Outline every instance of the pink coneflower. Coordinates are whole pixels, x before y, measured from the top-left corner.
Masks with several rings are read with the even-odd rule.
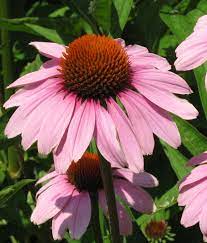
[[[49,180],[37,193],[37,204],[32,214],[31,219],[35,224],[41,224],[52,218],[52,232],[54,240],[63,238],[65,231],[69,230],[71,237],[78,240],[85,232],[89,224],[91,216],[91,201],[90,196],[95,193],[98,193],[99,204],[106,216],[108,215],[106,200],[100,172],[100,161],[97,155],[86,152],[78,162],[72,162],[65,174],[59,174],[55,171],[48,174],[37,182],[40,183]],[[158,182],[154,176],[145,172],[142,172],[138,174],[132,172],[128,169],[121,168],[123,169],[112,169],[115,192],[123,201],[136,210],[143,213],[151,213],[156,209],[151,196],[140,187],[153,187],[158,185]],[[132,221],[122,205],[117,200],[117,209],[119,221],[120,233],[123,235],[127,235],[132,233]]]
[[[41,42],[30,43],[37,48],[41,54],[51,59],[44,64],[38,71],[30,73],[20,78],[10,85],[9,88],[22,87],[5,103],[4,108],[19,106],[11,118],[5,130],[6,135],[10,138],[22,134],[22,146],[27,150],[36,140],[39,153],[47,154],[53,150],[56,168],[60,172],[65,172],[68,167],[68,158],[72,161],[78,161],[83,155],[93,138],[95,138],[99,151],[113,165],[126,166],[135,172],[143,170],[143,154],[152,154],[154,146],[153,133],[175,148],[180,145],[180,136],[178,130],[169,113],[173,113],[185,119],[193,119],[198,115],[197,111],[187,100],[176,97],[173,93],[182,94],[191,94],[191,89],[181,77],[169,71],[170,67],[166,59],[150,53],[146,48],[138,45],[125,46],[124,41],[119,39],[115,40],[109,37],[93,35],[85,35],[71,42],[68,47],[53,43]],[[120,101],[124,105],[126,112],[118,105]]]
[[[207,151],[198,156],[192,158],[188,163],[190,165],[199,165],[192,170],[190,174],[183,179],[179,187],[179,191],[178,204],[181,206],[185,206],[182,216],[181,220],[181,224],[187,227],[193,226],[199,222],[199,225],[204,237],[204,240],[207,240],[207,184]]]
[[[175,51],[176,52],[177,60],[175,61],[175,65],[176,69],[182,71],[191,70],[201,65],[205,62],[207,61],[207,15],[203,15],[205,16],[200,17],[195,25],[193,33],[189,36],[179,45]],[[206,83],[207,81],[207,75],[206,77]]]

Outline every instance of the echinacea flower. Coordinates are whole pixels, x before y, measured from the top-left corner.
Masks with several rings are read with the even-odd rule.
[[[181,224],[185,226],[185,227],[189,227],[199,223],[200,228],[205,240],[207,240],[207,152],[205,152],[200,155],[193,157],[188,163],[188,165],[199,165],[191,171],[190,174],[185,177],[182,181],[179,187],[179,191],[178,204],[181,206],[185,206],[182,216],[181,220]]]
[[[187,100],[176,97],[173,93],[180,94],[190,94],[191,90],[187,83],[179,76],[169,71],[170,67],[166,59],[150,53],[146,48],[138,45],[126,45],[122,39],[115,40],[109,37],[96,35],[85,35],[71,42],[68,47],[53,43],[43,42],[34,42],[30,44],[37,48],[42,55],[51,58],[39,70],[25,75],[11,84],[9,88],[22,87],[5,103],[4,108],[18,106],[6,127],[5,134],[10,138],[21,134],[23,149],[28,149],[36,140],[39,153],[47,154],[54,150],[55,169],[60,172],[65,172],[68,167],[68,157],[71,161],[79,161],[94,137],[100,152],[113,166],[127,167],[136,172],[143,171],[143,154],[152,154],[154,146],[153,133],[175,148],[180,145],[180,136],[178,130],[169,113],[173,113],[185,119],[194,119],[197,115],[197,111]],[[126,113],[120,106],[124,106]]]
[[[31,221],[38,225],[43,223],[52,218],[52,232],[54,240],[63,238],[65,231],[69,230],[71,237],[75,239],[79,239],[87,229],[91,216],[91,201],[90,196],[95,193],[98,193],[99,204],[106,216],[108,213],[105,195],[102,182],[100,170],[100,161],[97,155],[86,152],[81,159],[76,162],[72,162],[65,174],[59,174],[55,171],[48,174],[39,180],[38,184],[49,180],[37,193],[37,203],[31,217]],[[115,194],[126,203],[139,212],[146,213],[151,213],[155,210],[155,206],[150,195],[140,187],[153,187],[158,185],[157,179],[149,173],[141,172],[137,174],[132,172],[128,169],[117,169],[113,168],[112,171]],[[121,203],[117,201],[117,209],[119,222],[120,232],[123,235],[127,235],[132,233],[132,223],[130,218]]]
[[[176,58],[175,65],[176,69],[182,71],[191,70],[201,65],[207,61],[207,15],[203,15],[205,16],[200,17],[195,25],[193,33],[186,38],[177,48],[176,51],[175,49],[177,60]],[[207,74],[206,76],[206,85],[207,83]]]

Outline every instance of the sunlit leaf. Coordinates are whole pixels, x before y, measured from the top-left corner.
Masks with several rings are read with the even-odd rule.
[[[117,11],[117,12],[119,19],[119,23],[122,30],[123,30],[125,25],[126,25],[131,9],[133,5],[133,0],[113,0],[113,3]]]
[[[183,145],[194,155],[197,155],[207,150],[207,137],[206,137],[202,134],[193,126],[188,122],[178,117],[175,117],[175,120],[180,132]]]

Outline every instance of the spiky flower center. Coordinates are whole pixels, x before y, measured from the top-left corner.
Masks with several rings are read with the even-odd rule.
[[[130,85],[130,69],[128,57],[124,48],[115,40],[109,37],[90,34],[92,35],[85,35],[75,40],[67,47],[60,64],[60,69],[66,86],[69,91],[73,92],[83,99],[91,98],[97,100],[103,100],[110,97],[114,97],[121,91]]]
[[[166,233],[168,224],[167,226],[167,224],[164,220],[158,221],[153,220],[149,223],[148,223],[145,229],[146,234],[149,238],[154,239],[158,239],[163,238]]]
[[[70,166],[67,171],[68,178],[70,183],[72,184],[80,191],[97,192],[98,190],[103,188],[100,169],[100,162],[99,157],[95,154],[90,153],[86,152],[80,160],[76,162],[72,162]]]

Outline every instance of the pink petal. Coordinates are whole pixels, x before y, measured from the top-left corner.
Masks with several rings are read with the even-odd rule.
[[[59,174],[55,171],[51,172],[40,178],[36,183],[36,185],[38,184],[42,184],[41,183],[51,179],[57,176]]]
[[[198,116],[198,112],[193,105],[188,102],[187,100],[178,98],[171,93],[162,89],[159,89],[150,85],[141,83],[134,83],[134,85],[141,94],[143,95],[152,102],[164,109],[177,115],[186,120],[194,119]]]
[[[107,104],[108,110],[113,120],[117,130],[120,141],[121,146],[125,155],[128,165],[131,170],[135,172],[139,172],[143,170],[144,164],[143,157],[139,146],[136,139],[129,121],[126,115],[116,103],[113,99],[110,99]]]
[[[19,90],[14,94],[5,102],[4,107],[5,108],[7,109],[15,106],[19,106],[23,105],[30,100],[35,97],[40,98],[37,96],[42,96],[42,94],[53,88],[57,87],[57,85],[61,85],[63,81],[61,79],[57,78],[53,78],[51,79],[47,79],[47,80],[32,84],[25,85],[24,88],[23,88]]]
[[[203,192],[205,192],[207,188],[207,182],[206,178],[204,178],[202,179],[197,181],[186,186],[181,189],[180,189],[178,198],[177,202],[178,201],[179,206],[184,206],[190,204],[194,199],[196,197]]]
[[[207,150],[206,152],[199,154],[201,155],[195,156],[188,161],[188,165],[190,166],[194,166],[195,165],[207,163]]]
[[[147,48],[137,45],[131,45],[133,46],[128,46],[126,47],[126,51],[129,57],[130,62],[133,68],[134,67],[150,68],[154,67],[157,68],[161,70],[168,70],[172,68],[166,59],[155,54],[151,53],[150,54]]]
[[[144,115],[132,101],[128,99],[128,97],[123,93],[118,96],[125,107],[127,111],[128,116],[133,128],[133,131],[140,146],[143,154],[152,154],[154,147],[154,142],[153,133],[151,128],[149,125],[147,120]]]
[[[199,198],[195,197],[190,204],[189,203],[187,207],[185,207],[181,220],[181,224],[185,226],[185,227],[189,227],[195,224],[199,221],[199,216],[202,211],[202,210],[204,207],[205,203],[207,199],[207,195],[206,191],[203,191],[203,192],[199,194]]]
[[[23,105],[18,108],[14,113],[10,119],[5,129],[5,135],[9,138],[15,137],[21,133],[27,120],[32,112],[33,111],[43,102],[48,99],[48,97],[52,96],[57,91],[57,87],[56,89],[52,88],[53,89],[45,90],[40,95],[36,97],[36,96],[32,98],[27,102]]]
[[[162,71],[154,69],[155,70],[143,70],[139,71],[134,74],[134,80],[137,84],[141,82],[142,83],[153,86],[159,89],[160,88],[167,91],[174,93],[181,94],[187,94],[192,93],[192,91],[184,79],[183,79],[178,75],[168,71]]]
[[[195,68],[203,64],[207,59],[207,46],[206,42],[207,38],[207,32],[206,30],[198,29],[201,27],[198,27],[194,33],[193,33],[180,44],[175,51],[176,53],[177,58],[174,64],[177,70],[190,70]]]
[[[116,203],[117,207],[118,217],[119,222],[119,226],[120,234],[125,236],[130,235],[131,235],[133,230],[132,221],[129,216],[128,214],[122,205],[118,202]]]
[[[31,221],[35,223],[36,224],[41,224],[45,222],[49,219],[53,217],[62,210],[70,198],[70,196],[74,187],[70,186],[71,185],[65,182],[60,186],[59,184],[55,184],[46,190],[40,195],[39,196],[37,200],[37,204],[31,216]]]
[[[117,135],[116,131],[115,126],[112,119],[109,114],[100,104],[96,104],[95,108],[96,114],[96,138],[97,146],[103,156],[110,162],[111,162],[114,167],[126,166],[125,159],[123,152],[117,139]]]
[[[141,55],[147,54],[148,53],[148,49],[147,48],[140,45],[134,44],[136,45],[129,45],[125,47],[127,48],[125,48],[127,53],[129,57],[135,57]]]
[[[29,44],[33,46],[37,49],[41,55],[45,56],[49,58],[61,58],[62,56],[62,54],[65,50],[65,46],[56,43],[48,42],[32,42]]]
[[[160,108],[153,104],[142,96],[135,92],[128,90],[125,94],[129,100],[135,104],[143,114],[143,115],[147,120],[154,134],[155,134],[173,147],[176,148],[181,144],[181,140],[179,132],[176,125],[166,111]]]
[[[53,178],[48,182],[45,184],[38,190],[36,194],[36,198],[38,198],[40,194],[41,194],[46,190],[52,186],[55,185],[57,186],[58,183],[60,186],[64,183],[65,185],[65,182],[68,182],[68,178],[67,175],[60,175],[59,177],[57,173],[57,176]]]
[[[67,170],[69,166],[72,161],[71,151],[69,148],[68,150],[71,137],[68,134],[68,128],[67,128],[60,142],[60,143],[55,150],[53,154],[54,156],[54,160],[55,168],[58,173],[65,173]],[[81,106],[81,101],[80,103],[77,99],[76,101],[75,108],[73,114],[73,116],[77,113]]]
[[[76,97],[72,95],[69,95],[69,96],[60,98],[59,102],[56,104],[50,105],[50,109],[45,118],[42,124],[38,137],[38,151],[43,154],[47,154],[51,152],[51,151],[55,146],[59,144],[70,122],[74,110]]]
[[[151,197],[148,193],[139,187],[137,187],[133,186],[133,184],[125,180],[120,179],[116,179],[115,181],[114,179],[114,186],[115,192],[119,197],[125,201],[132,207],[139,212],[146,213],[150,213],[155,212],[156,207],[155,206]]]
[[[113,175],[115,176],[122,177],[129,181],[130,182],[134,185],[136,186],[147,187],[155,187],[159,185],[157,178],[150,174],[146,172],[134,173],[130,170],[126,168],[121,168],[119,169],[114,169],[113,171]]]
[[[186,177],[184,181],[180,184],[179,189],[181,189],[185,186],[189,184],[193,183],[207,176],[207,172],[206,174],[207,169],[207,165],[201,165],[193,169],[189,175],[187,176]]]
[[[88,192],[83,192],[77,193],[79,192],[74,192],[71,199],[69,204],[65,211],[69,216],[67,219],[67,227],[69,228],[70,234],[73,239],[80,239],[81,237],[87,229],[88,226],[90,221],[91,215],[91,204],[90,197]]]
[[[119,223],[119,228],[121,236],[122,235],[128,235],[132,234],[132,222],[129,216],[126,211],[121,204],[117,201],[116,200],[117,211]],[[99,192],[99,201],[100,207],[101,207],[103,211],[107,218],[108,216],[108,209],[106,201],[105,194],[103,190],[102,190],[100,191]]]
[[[205,16],[200,17],[197,22],[194,28],[194,31],[205,30],[206,30],[207,22],[207,15],[203,15]]]
[[[71,123],[68,130],[68,135],[70,138],[68,145],[68,148],[71,152],[71,159],[75,161],[78,161],[82,156],[86,150],[89,145],[93,135],[95,126],[95,113],[94,102],[92,101],[87,101],[82,104],[80,108],[74,115],[71,121]]]
[[[22,86],[28,84],[39,82],[46,79],[57,76],[60,76],[60,72],[57,70],[59,66],[57,65],[59,64],[58,61],[53,59],[53,60],[48,61],[43,64],[42,68],[41,68],[37,71],[29,73],[21,77],[7,87],[8,88],[12,88]]]
[[[125,40],[120,38],[116,38],[118,39],[114,39],[123,47],[127,46],[125,44]]]
[[[203,209],[200,215],[199,221],[199,225],[202,233],[206,238],[207,235],[207,219],[206,221],[207,217],[207,213],[206,206],[207,206],[205,202],[205,206],[204,204]]]
[[[35,109],[33,110],[25,122],[24,126],[22,130],[22,144],[24,149],[26,150],[37,140],[39,131],[43,122],[45,118],[45,114],[47,114],[50,110],[50,106],[51,106],[56,103],[60,96],[63,96],[63,94],[59,93],[50,96]]]

